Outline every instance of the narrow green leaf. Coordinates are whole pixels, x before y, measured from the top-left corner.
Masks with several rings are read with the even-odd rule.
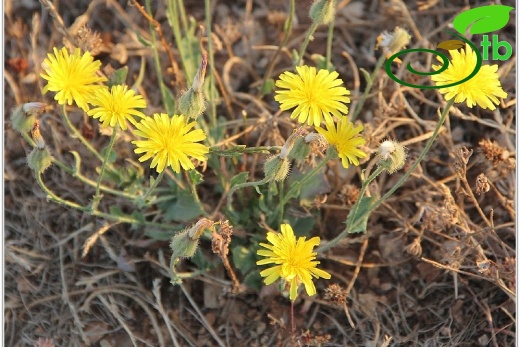
[[[203,182],[203,175],[199,172],[196,170],[194,169],[189,171],[190,181],[196,185],[197,185]]]
[[[235,186],[236,185],[241,184],[246,182],[248,178],[249,172],[242,172],[238,174],[231,178],[230,182],[230,186],[231,188]]]
[[[357,233],[361,232],[366,233],[367,228],[367,224],[370,213],[368,213],[361,219],[360,219],[363,214],[371,210],[372,206],[376,201],[376,197],[364,197],[362,198],[355,214],[353,216],[354,211],[352,209],[348,216],[346,222],[347,225],[351,225],[353,227],[347,232],[352,233]]]

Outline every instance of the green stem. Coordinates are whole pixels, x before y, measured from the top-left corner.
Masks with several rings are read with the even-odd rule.
[[[295,65],[302,65],[303,63],[303,56],[307,47],[309,43],[310,39],[316,30],[318,26],[317,22],[313,22],[310,27],[305,38],[304,42],[301,47],[300,50],[298,57],[298,63]]]
[[[154,56],[154,62],[159,86],[163,102],[164,107],[167,114],[171,115],[176,111],[171,109],[168,94],[166,87],[163,81],[162,69],[158,51],[157,46],[157,42],[155,29],[150,22],[149,27],[152,43],[152,49]],[[151,7],[150,0],[145,0],[145,8],[149,15],[153,18],[152,12],[151,11]]]
[[[55,158],[53,158],[53,163],[55,164],[67,173],[71,175],[71,176],[92,187],[96,187],[97,183],[95,181],[91,180],[79,173],[79,167],[76,167],[76,169],[72,169],[67,166],[63,163]],[[133,200],[137,197],[135,195],[116,190],[100,184],[100,190],[103,192],[122,197]]]
[[[386,169],[381,165],[377,167],[377,168],[367,179],[362,182],[362,186],[359,194],[350,214],[353,219],[356,214],[359,207],[361,201],[365,194],[365,192],[370,183],[382,172]],[[352,219],[348,222],[346,229],[351,230],[352,230],[352,224],[354,220]]]
[[[209,154],[219,155],[225,157],[236,156],[242,154],[251,154],[253,153],[268,154],[272,151],[280,151],[282,147],[280,146],[268,146],[250,147],[246,147],[246,145],[237,145],[237,146],[224,150],[219,148],[221,146],[213,146],[209,148]]]
[[[329,159],[337,157],[337,152],[330,147],[329,148],[325,157],[316,167],[305,175],[300,181],[293,184],[285,196],[281,200],[275,212],[276,215],[279,215],[283,209],[285,205],[301,188],[301,187],[313,177],[325,166]]]
[[[284,24],[284,36],[282,41],[271,60],[271,61],[263,77],[262,86],[265,86],[267,80],[270,76],[273,70],[274,66],[277,61],[278,57],[282,53],[283,48],[287,46],[292,29],[295,13],[295,0],[290,0],[290,4],[289,13],[287,18]],[[262,96],[264,93],[264,88],[260,88],[259,92],[259,96]]]
[[[190,172],[187,172],[187,174],[189,181],[190,189],[194,199],[197,204],[200,208],[206,218],[208,215],[206,211],[205,211],[200,200],[200,198],[197,191],[196,184],[191,175]]]
[[[105,219],[123,223],[133,224],[165,229],[171,229],[173,225],[169,225],[158,223],[148,222],[139,220],[127,215],[120,215],[116,216],[109,214],[103,213],[99,211],[91,211],[91,207],[86,207],[70,201],[61,198],[52,192],[44,183],[41,176],[41,173],[37,173],[35,176],[38,184],[47,195],[47,199],[59,204],[76,209],[83,212],[86,212],[96,217],[100,217]]]
[[[278,225],[281,225],[283,221],[284,211],[284,205],[280,203],[283,199],[284,195],[284,181],[280,181],[279,187],[280,205],[280,214],[279,221]]]
[[[415,169],[422,161],[434,142],[448,114],[449,108],[454,104],[454,99],[450,99],[447,103],[441,115],[432,135],[426,144],[423,150],[415,162],[410,168],[388,192],[381,197],[378,201],[373,204],[371,208],[357,219],[358,223],[359,223],[363,220],[365,216],[369,214],[376,209],[389,197],[402,185]],[[350,229],[346,228],[335,238],[317,249],[316,252],[321,253],[333,247],[349,234],[349,230],[358,226],[356,222],[356,225],[352,225]]]
[[[211,123],[212,127],[217,127],[216,104],[214,101],[215,87],[215,76],[214,68],[215,70],[214,60],[213,43],[211,25],[211,0],[205,0],[205,11],[206,29],[208,44],[208,53],[209,75],[209,93],[210,115]]]
[[[152,184],[146,192],[142,198],[143,203],[146,203],[146,201],[150,195],[155,189],[161,181],[163,179],[166,169],[163,170],[163,171],[159,173],[159,174]]]
[[[329,70],[332,66],[331,60],[332,50],[333,35],[334,31],[335,16],[334,16],[329,24],[329,28],[327,37],[326,56],[326,69]]]
[[[367,85],[358,103],[354,112],[351,117],[352,122],[356,120],[363,107],[366,100],[367,99],[373,85],[373,83],[379,71],[384,63],[386,58],[385,55],[381,55],[381,56],[377,62],[373,72],[372,73],[369,79],[367,79]]]
[[[22,136],[28,144],[29,144],[34,148],[36,145],[34,141],[29,135],[28,133],[22,132],[21,134]]]
[[[167,3],[168,18],[170,26],[171,26],[176,46],[179,52],[181,59],[181,63],[183,67],[188,85],[191,85],[194,75],[187,65],[187,60],[191,58],[191,56],[188,57],[186,54],[185,47],[183,43],[183,38],[182,31],[180,27],[179,12],[177,0],[168,0]]]
[[[69,129],[80,142],[93,154],[101,161],[105,160],[104,159],[102,155],[94,148],[91,145],[80,133],[74,126],[71,122],[66,111],[65,105],[63,105],[62,108],[62,117],[65,123]]]
[[[97,180],[95,195],[93,200],[96,201],[96,199],[100,199],[100,187],[103,176],[114,144],[119,126],[117,123],[116,125],[113,129],[111,137],[108,146],[107,145],[105,156],[103,160],[99,176]]]
[[[255,186],[259,186],[267,183],[270,181],[270,177],[265,177],[265,178],[259,181],[249,182],[241,183],[243,184],[238,184],[231,188],[228,194],[227,200],[227,204],[229,208],[231,205],[232,199],[232,194],[237,190],[243,188]]]

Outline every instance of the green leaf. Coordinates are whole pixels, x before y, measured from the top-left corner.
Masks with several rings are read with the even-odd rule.
[[[197,185],[203,182],[203,175],[199,172],[197,170],[193,169],[194,170],[190,170],[189,173],[190,179],[193,184]]]
[[[112,148],[108,157],[107,160],[108,163],[113,163],[115,162],[117,158],[117,154],[113,147]],[[108,147],[109,146],[105,147],[104,147],[101,154],[104,157],[106,157],[106,154]]]
[[[249,172],[242,172],[238,174],[231,178],[230,183],[230,188],[234,187],[235,185],[242,184],[246,182],[248,178]]]
[[[165,100],[163,100],[165,109],[167,114],[171,116],[174,114],[175,110],[175,98],[172,93],[170,89],[161,81],[161,88],[163,89],[165,97]]]
[[[513,7],[502,5],[490,5],[479,7],[465,11],[458,15],[453,21],[453,25],[456,30],[463,35],[465,35],[468,27],[470,34],[483,34],[492,32],[503,28],[508,22],[510,18],[510,11],[514,9]]]
[[[244,274],[248,273],[253,269],[256,264],[256,259],[255,252],[251,251],[246,247],[242,246],[237,246],[232,248],[232,257],[234,265]]]
[[[128,72],[128,68],[126,65],[125,67],[115,70],[114,72],[109,78],[107,82],[107,86],[110,88],[115,85],[121,85],[125,83]]]
[[[149,238],[161,241],[170,241],[174,234],[183,229],[183,227],[181,226],[171,226],[173,227],[169,230],[165,231],[166,230],[151,229],[147,229],[145,232],[145,236],[149,237]]]
[[[258,271],[254,271],[245,276],[243,283],[249,287],[254,289],[258,291],[262,288],[262,278],[259,273]]]
[[[261,93],[265,95],[266,94],[271,94],[275,87],[275,83],[273,79],[272,78],[268,78],[263,84],[261,88]]]
[[[181,221],[186,222],[191,220],[201,215],[202,211],[200,207],[195,199],[190,192],[179,189],[175,198],[175,202],[168,204],[165,210],[165,221]]]
[[[142,36],[139,32],[134,32],[137,36],[138,41],[146,47],[150,47],[152,46],[151,42],[150,42],[143,37]]]
[[[354,210],[351,210],[347,218],[346,223],[347,225],[351,225],[353,227],[347,232],[352,233],[357,233],[361,232],[366,233],[367,228],[367,224],[370,213],[367,213],[361,220],[360,217],[365,213],[371,211],[372,206],[376,201],[376,196],[371,197],[364,197],[362,198],[354,215],[353,216]]]
[[[298,217],[290,215],[286,215],[287,222],[291,225],[294,231],[296,237],[300,237],[302,236],[309,237],[311,231],[315,225],[315,217],[311,215],[304,217]]]

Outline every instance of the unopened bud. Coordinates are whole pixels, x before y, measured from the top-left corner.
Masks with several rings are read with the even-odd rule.
[[[44,103],[36,102],[29,102],[31,103],[26,103],[13,109],[11,113],[11,117],[12,125],[14,129],[21,133],[27,133],[32,130],[33,125],[36,120],[36,116],[40,115],[45,109],[46,105]]]
[[[301,137],[300,137],[295,140],[293,148],[290,153],[289,157],[290,159],[294,159],[298,161],[306,159],[310,153],[311,149],[309,144],[305,141],[305,138]]]
[[[290,165],[289,161],[286,159],[281,159],[278,155],[270,157],[265,163],[264,166],[264,171],[265,177],[269,178],[272,181],[281,181],[285,179],[289,173]]]
[[[205,230],[212,227],[214,223],[210,220],[203,218],[191,227],[187,228],[173,236],[171,241],[170,246],[172,250],[172,265],[177,258],[189,258],[193,256],[197,250],[198,244],[199,239],[203,232]]]
[[[301,127],[300,127],[291,134],[286,141],[279,154],[279,158],[283,160],[284,159],[286,159],[289,154],[290,154],[297,139],[301,138],[306,131]]]
[[[333,19],[335,14],[336,0],[315,0],[310,9],[309,15],[312,20],[319,25],[323,24],[328,25]]]
[[[404,165],[407,157],[406,148],[398,142],[394,140],[384,140],[381,144],[378,150],[378,154],[379,158],[378,165],[381,165],[390,174],[391,174],[401,169]]]
[[[202,61],[200,66],[195,76],[191,87],[184,93],[180,96],[179,100],[179,104],[178,108],[180,113],[190,118],[194,118],[195,119],[199,116],[205,111],[206,107],[205,96],[204,98],[203,87],[207,63],[207,57],[206,53],[202,53]]]
[[[381,48],[387,58],[400,51],[408,45],[411,37],[406,30],[399,27],[396,27],[392,33],[385,31],[380,34],[377,38],[377,43],[375,49]],[[400,59],[396,57],[395,62],[401,63]]]
[[[39,130],[39,123],[35,122],[31,131],[34,142],[35,140],[36,146],[28,156],[27,159],[28,166],[33,170],[38,173],[42,173],[52,164],[53,158],[46,147],[42,136]]]

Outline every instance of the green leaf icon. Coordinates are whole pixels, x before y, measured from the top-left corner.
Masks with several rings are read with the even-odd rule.
[[[453,22],[454,28],[464,36],[468,27],[471,34],[484,34],[498,30],[504,27],[508,22],[510,17],[509,12],[515,8],[503,5],[489,5],[487,6],[483,6],[465,11],[458,15]]]
[[[437,45],[437,48],[441,48],[449,51],[450,50],[455,50],[466,47],[465,46],[465,44],[463,41],[457,40],[447,40],[442,42]]]

